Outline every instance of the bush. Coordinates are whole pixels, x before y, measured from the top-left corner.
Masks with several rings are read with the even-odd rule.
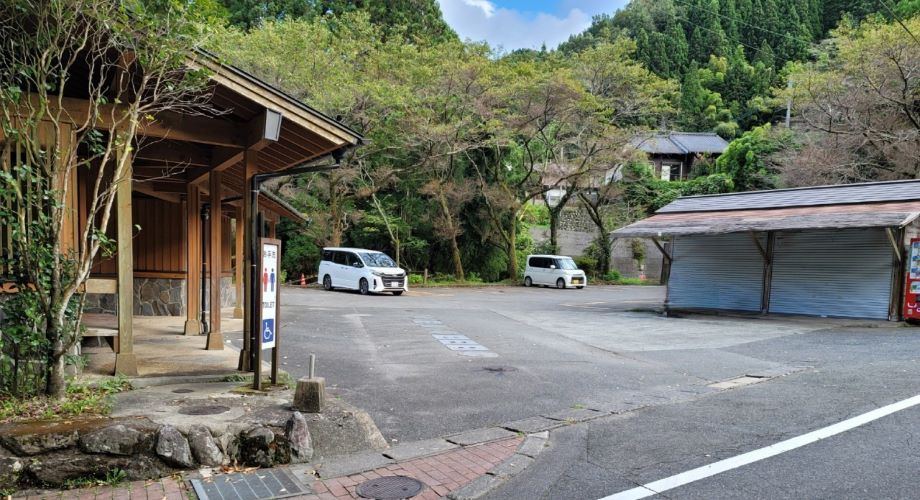
[[[583,255],[575,258],[574,260],[579,269],[583,270],[588,276],[596,276],[597,270],[597,266],[598,262],[596,258],[587,255]]]
[[[616,270],[612,270],[603,276],[603,280],[610,282],[619,282],[623,279],[621,273]]]

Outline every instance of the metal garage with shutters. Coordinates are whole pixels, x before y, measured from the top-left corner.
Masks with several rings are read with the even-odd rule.
[[[851,318],[900,319],[907,249],[911,239],[920,236],[920,181],[898,181],[737,193],[679,198],[648,218],[613,232],[615,238],[652,238],[664,255],[669,272],[666,310],[716,310]]]
[[[718,235],[692,235],[675,238],[672,252],[676,265],[672,266],[669,280],[668,303],[672,308],[713,309],[759,312],[761,308],[761,290],[763,278],[763,261],[752,238],[743,232]]]

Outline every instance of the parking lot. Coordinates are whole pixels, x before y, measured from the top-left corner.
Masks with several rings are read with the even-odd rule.
[[[551,448],[531,467],[492,494],[491,498],[599,498],[818,429],[880,406],[915,396],[920,386],[920,336],[915,329],[882,322],[808,318],[689,316],[664,318],[659,312],[665,293],[662,287],[594,287],[582,290],[506,287],[416,289],[400,297],[288,287],[282,296],[282,367],[296,377],[306,375],[308,353],[318,354],[318,375],[326,377],[328,392],[368,411],[386,438],[396,444],[537,417],[556,416],[580,409],[596,409],[619,414],[552,431]],[[670,491],[677,497],[708,498],[774,498],[807,496],[817,498],[907,498],[915,488],[920,456],[914,435],[920,413],[917,406],[830,439]]]
[[[820,323],[697,317],[690,319],[665,318],[654,312],[664,298],[662,287],[592,287],[581,291],[515,287],[420,289],[400,297],[311,289],[286,289],[282,304],[283,368],[298,377],[306,374],[308,353],[317,353],[319,374],[327,378],[329,392],[369,411],[386,437],[397,441],[422,439],[573,408],[635,403],[654,398],[662,401],[705,392],[710,384],[751,373],[790,370],[809,363],[809,359],[767,359],[750,352],[737,352],[738,347],[752,342],[813,331],[825,327]],[[464,338],[478,350],[451,350],[450,341]]]

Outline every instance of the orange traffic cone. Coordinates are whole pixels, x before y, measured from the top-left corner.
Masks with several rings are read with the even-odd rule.
[[[300,279],[300,286],[301,288],[305,288],[306,286],[306,280],[304,275],[302,272]]]

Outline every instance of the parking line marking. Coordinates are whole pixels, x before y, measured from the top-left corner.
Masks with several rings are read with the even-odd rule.
[[[762,448],[688,471],[605,497],[599,500],[631,500],[645,498],[768,458],[778,455],[853,429],[889,415],[920,404],[920,394],[913,397],[885,406],[823,428]]]

